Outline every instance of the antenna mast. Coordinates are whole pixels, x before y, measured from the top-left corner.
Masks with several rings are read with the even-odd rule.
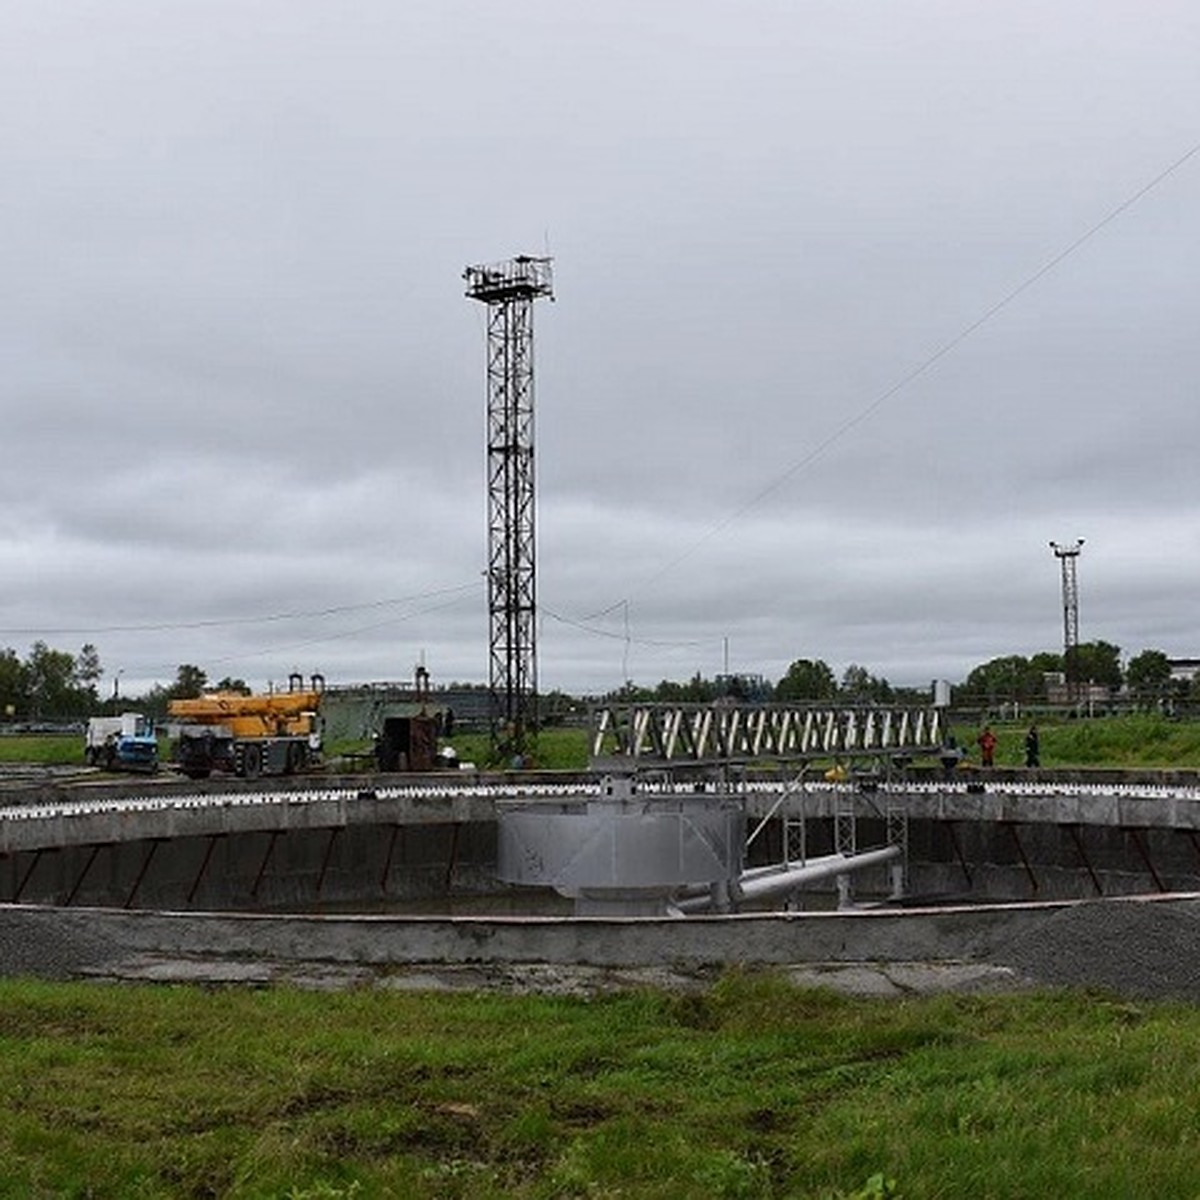
[[[536,597],[535,541],[533,300],[553,296],[552,259],[520,256],[500,263],[465,268],[466,296],[487,305],[487,427],[488,581],[491,735],[494,749],[522,756],[537,727]]]
[[[1072,546],[1051,541],[1049,545],[1061,565],[1064,639],[1064,668],[1069,699],[1074,702],[1078,697],[1078,590],[1076,565],[1085,539],[1078,539]]]

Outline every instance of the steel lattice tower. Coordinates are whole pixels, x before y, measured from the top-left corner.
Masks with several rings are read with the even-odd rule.
[[[496,748],[522,755],[537,726],[536,601],[535,527],[533,302],[539,297],[553,297],[552,259],[521,256],[496,264],[465,268],[466,295],[487,305],[487,424],[488,592],[492,744]]]
[[[1075,700],[1077,692],[1077,687],[1078,607],[1077,562],[1085,539],[1077,539],[1074,545],[1065,545],[1052,541],[1048,544],[1061,563],[1064,643],[1064,672],[1066,676],[1069,699]]]

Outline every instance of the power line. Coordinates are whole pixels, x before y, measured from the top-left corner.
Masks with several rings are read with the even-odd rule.
[[[582,631],[601,637],[648,647],[663,648],[690,648],[709,645],[719,642],[719,638],[711,638],[680,640],[656,640],[633,637],[624,632],[618,633],[602,629],[548,610],[543,606],[541,610],[544,614],[554,620]],[[605,613],[613,610],[608,608]]]
[[[359,636],[403,623],[407,621],[452,607],[458,603],[458,596],[442,603],[428,606],[389,620],[317,638],[256,650],[247,651],[210,660],[210,665],[217,665],[249,659],[281,654]],[[461,591],[465,589],[449,589],[455,591]]]
[[[796,475],[821,457],[847,434],[862,424],[886,403],[933,367],[1024,293],[1074,254],[1099,233],[1166,180],[1200,152],[1200,142],[1197,142],[1016,286],[988,307],[977,317],[864,407],[837,427],[813,448],[740,506],[715,524],[643,580],[641,590],[669,573],[714,537],[758,505]],[[619,605],[619,601],[603,611],[610,612]]]
[[[452,587],[359,604],[338,606],[319,610],[299,611],[256,616],[92,627],[22,628],[0,628],[0,636],[95,636],[114,633],[154,632],[166,632],[275,623],[306,619],[314,619],[399,605],[446,595],[456,595],[481,587],[478,581]]]

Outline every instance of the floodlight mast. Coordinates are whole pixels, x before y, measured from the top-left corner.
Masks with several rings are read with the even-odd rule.
[[[1061,565],[1064,642],[1064,669],[1069,699],[1074,702],[1078,697],[1078,590],[1076,565],[1085,539],[1079,538],[1072,546],[1051,541],[1049,545]]]
[[[534,444],[533,301],[541,297],[553,298],[552,258],[519,256],[504,262],[465,268],[466,296],[487,305],[487,452],[489,677],[492,750],[523,759],[537,728],[536,578]]]

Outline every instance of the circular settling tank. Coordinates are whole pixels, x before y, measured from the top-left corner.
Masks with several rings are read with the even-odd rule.
[[[672,898],[684,890],[709,889],[718,908],[742,873],[745,838],[745,819],[742,804],[723,795],[701,792],[672,796],[638,797],[629,779],[605,778],[596,796],[566,803],[504,805],[498,811],[497,876],[506,883],[547,887],[574,900],[576,914],[614,916],[662,915],[670,911]]]

